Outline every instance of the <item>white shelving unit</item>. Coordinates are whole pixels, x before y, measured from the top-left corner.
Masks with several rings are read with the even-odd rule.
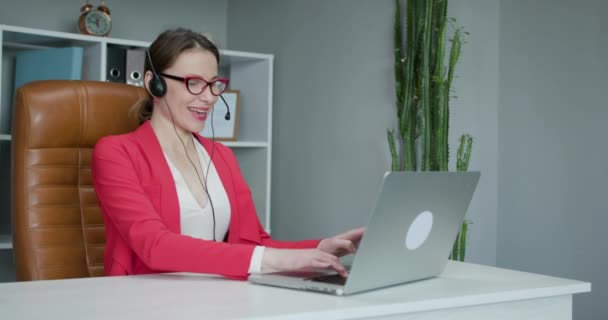
[[[235,152],[244,175],[251,189],[259,217],[266,230],[270,233],[271,174],[273,61],[273,55],[227,50],[220,50],[221,58],[220,72],[231,79],[231,88],[240,91],[240,102],[238,137],[237,141],[223,143]],[[82,74],[82,80],[106,81],[106,60],[108,47],[117,47],[127,49],[145,49],[150,43],[140,41],[112,38],[98,37],[5,25],[0,25],[0,57],[2,62],[0,71],[0,194],[10,194],[10,177],[11,167],[10,162],[11,124],[13,103],[14,57],[17,51],[58,47],[75,46],[82,47],[84,52]],[[4,201],[0,200],[0,250],[12,249],[12,237],[10,233],[10,197],[6,196]]]

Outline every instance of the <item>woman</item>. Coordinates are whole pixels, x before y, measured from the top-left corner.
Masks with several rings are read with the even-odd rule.
[[[93,153],[92,168],[95,189],[104,218],[106,234],[105,271],[107,275],[124,275],[163,272],[194,272],[219,274],[230,277],[246,278],[249,273],[297,270],[311,268],[332,268],[345,277],[347,273],[337,257],[355,252],[364,230],[356,229],[332,238],[291,242],[273,240],[262,228],[257,216],[250,191],[240,171],[236,158],[229,148],[199,135],[215,103],[228,84],[228,79],[218,79],[219,51],[206,37],[182,28],[163,32],[149,47],[145,68],[145,85],[150,95],[147,100],[135,106],[141,126],[132,133],[102,138],[96,145]]]

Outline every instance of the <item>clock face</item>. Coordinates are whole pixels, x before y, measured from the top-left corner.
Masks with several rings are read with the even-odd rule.
[[[96,10],[92,10],[85,16],[85,26],[87,30],[90,34],[97,35],[105,35],[109,33],[111,26],[111,21],[109,16],[103,12]]]

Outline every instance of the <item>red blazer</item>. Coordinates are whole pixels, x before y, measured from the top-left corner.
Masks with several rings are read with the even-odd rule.
[[[287,242],[272,240],[262,227],[256,213],[250,190],[243,177],[233,152],[222,144],[195,135],[209,154],[214,143],[215,151],[212,159],[229,199],[231,214],[227,242],[208,241],[182,235],[180,231],[180,210],[174,180],[159,143],[148,120],[135,131],[124,135],[110,136],[100,139],[94,149],[92,159],[92,173],[94,186],[105,223],[106,245],[104,259],[105,274],[110,275],[126,275],[165,272],[186,272],[209,273],[246,279],[252,254],[256,245],[280,248],[315,248],[320,240],[308,240],[297,242]]]

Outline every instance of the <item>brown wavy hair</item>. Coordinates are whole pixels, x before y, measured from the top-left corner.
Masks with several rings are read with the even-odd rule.
[[[201,34],[185,28],[168,29],[161,33],[152,43],[148,48],[149,52],[154,68],[157,72],[161,72],[167,69],[173,65],[180,54],[187,50],[195,48],[201,48],[210,52],[214,55],[219,66],[220,56],[218,48],[208,38]],[[131,108],[130,112],[134,113],[140,124],[150,119],[153,111],[153,98],[149,93],[146,97],[137,103]],[[144,76],[147,71],[153,71],[150,65],[150,61],[146,56],[144,66]]]

